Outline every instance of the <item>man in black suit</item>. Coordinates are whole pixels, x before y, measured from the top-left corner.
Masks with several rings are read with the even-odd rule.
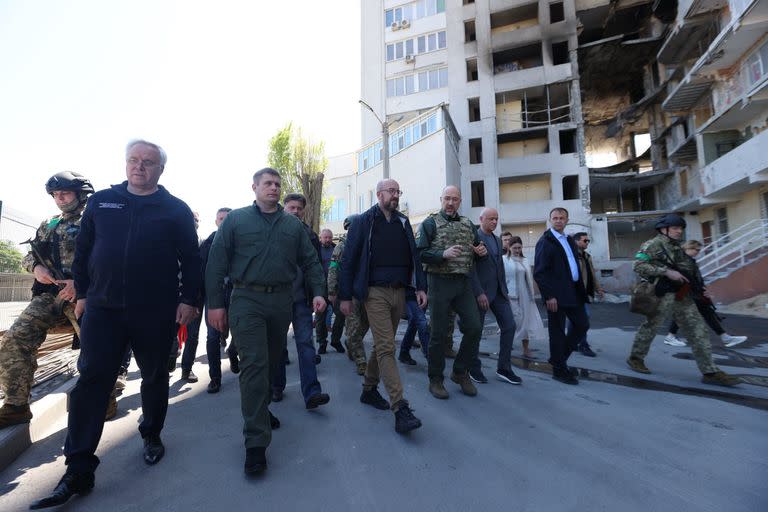
[[[568,222],[568,213],[566,209],[558,207],[551,210],[549,218],[552,227],[541,236],[535,247],[534,276],[546,306],[548,314],[548,327],[550,342],[550,356],[549,361],[553,369],[553,378],[567,384],[577,384],[576,371],[567,366],[567,360],[589,328],[589,321],[585,311],[586,293],[577,259],[579,250],[572,238],[564,233],[564,229]],[[566,337],[565,329],[566,318],[571,322],[572,328]]]
[[[511,362],[511,353],[516,327],[515,321],[510,305],[502,256],[502,242],[494,233],[498,223],[498,211],[492,208],[484,208],[479,218],[481,227],[477,230],[478,240],[487,247],[488,257],[478,260],[473,270],[472,281],[473,290],[480,310],[481,323],[484,323],[486,313],[489,309],[493,312],[500,329],[500,342],[498,362],[496,375],[498,379],[511,384],[519,385],[523,381],[512,371]],[[487,383],[487,379],[482,372],[480,359],[476,356],[469,373],[472,380],[479,383]]]

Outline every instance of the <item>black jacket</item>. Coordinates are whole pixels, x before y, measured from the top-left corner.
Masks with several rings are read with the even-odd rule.
[[[587,297],[579,269],[579,281],[573,282],[566,253],[560,243],[548,229],[540,238],[535,247],[534,276],[543,300],[545,301],[551,298],[557,298],[558,306],[567,307],[575,307],[585,304]],[[578,250],[572,238],[568,235],[567,240],[574,255],[578,268]]]
[[[339,272],[339,300],[350,300],[354,297],[362,302],[367,298],[370,267],[370,244],[374,220],[377,215],[384,215],[377,203],[368,210],[357,217],[349,227]],[[407,217],[399,211],[392,212],[400,221],[406,234],[411,252],[413,271],[410,280],[410,285],[418,291],[426,291],[426,280],[415,244],[413,230]]]
[[[87,298],[90,304],[107,308],[171,305],[181,302],[194,306],[198,304],[201,282],[201,262],[192,213],[186,203],[173,196],[163,187],[149,196],[138,196],[127,192],[127,181],[96,193],[91,197],[83,214],[72,267],[78,299]],[[179,270],[181,270],[181,287],[179,281]]]

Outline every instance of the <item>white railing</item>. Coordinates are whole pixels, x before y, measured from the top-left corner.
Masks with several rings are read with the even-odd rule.
[[[749,256],[760,250],[768,247],[768,219],[755,219],[726,234],[721,235],[711,243],[704,246],[701,255],[698,260],[698,265],[704,279],[727,269],[735,270],[748,263]]]

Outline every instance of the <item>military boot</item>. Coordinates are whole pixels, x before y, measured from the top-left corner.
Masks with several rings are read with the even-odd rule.
[[[367,362],[359,362],[361,363],[357,363],[356,368],[357,374],[361,376],[365,375],[367,368]]]
[[[730,375],[722,371],[718,371],[704,374],[703,373],[702,382],[708,384],[724,386],[735,386],[743,381],[738,377]]]
[[[441,377],[431,377],[429,384],[429,390],[432,395],[436,398],[441,399],[449,399],[449,394],[445,388]]]
[[[630,357],[626,361],[630,368],[634,371],[645,374],[651,374],[652,372],[647,368],[642,359]]]
[[[8,404],[4,404],[0,409],[0,429],[13,425],[27,423],[29,423],[32,418],[32,414],[28,404],[19,406]]]
[[[469,376],[468,372],[461,373],[461,374],[453,372],[451,376],[451,380],[459,385],[463,393],[468,396],[477,396],[477,390],[475,386]]]
[[[116,397],[114,394],[110,396],[110,402],[109,402],[105,417],[105,421],[108,421],[114,418],[117,414],[118,407]]]

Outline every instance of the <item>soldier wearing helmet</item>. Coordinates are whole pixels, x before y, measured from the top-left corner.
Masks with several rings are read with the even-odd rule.
[[[80,228],[81,215],[88,196],[95,190],[87,178],[75,172],[63,171],[53,175],[45,184],[46,193],[50,194],[61,213],[46,220],[39,227],[33,242],[38,249],[37,255],[32,251],[23,259],[22,266],[36,277],[33,286],[33,297],[30,303],[0,340],[0,387],[5,395],[4,404],[0,411],[0,428],[31,421],[32,415],[29,405],[30,393],[37,364],[37,350],[46,338],[47,331],[55,325],[67,323],[69,315],[74,319],[73,303],[75,299],[75,290],[71,270],[74,254],[75,240]],[[65,279],[56,279],[53,274],[58,274]]]
[[[671,315],[674,319],[685,331],[691,347],[693,356],[703,376],[702,382],[715,385],[732,386],[739,383],[740,379],[721,371],[713,362],[706,323],[699,312],[692,296],[689,280],[683,273],[687,263],[687,257],[680,243],[683,238],[686,221],[679,215],[672,213],[661,217],[655,225],[658,235],[642,244],[635,256],[634,269],[640,278],[655,283],[656,295],[661,298],[658,309],[646,318],[638,330],[627,362],[631,369],[640,373],[652,373],[643,362],[659,327]]]

